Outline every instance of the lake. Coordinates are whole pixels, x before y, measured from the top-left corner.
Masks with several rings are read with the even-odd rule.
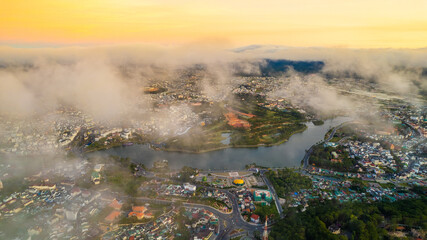
[[[314,144],[322,140],[329,129],[351,120],[349,117],[337,117],[337,118],[326,120],[323,125],[316,126],[312,123],[307,123],[307,129],[303,132],[292,135],[288,141],[280,145],[268,147],[246,148],[231,148],[198,154],[194,153],[187,153],[160,151],[153,150],[147,145],[135,145],[110,149],[88,154],[117,155],[123,157],[129,157],[134,163],[142,163],[151,168],[154,161],[165,159],[169,161],[169,167],[172,169],[179,169],[184,166],[188,166],[201,169],[219,170],[228,169],[244,169],[247,164],[255,163],[262,166],[269,167],[299,167],[304,156],[305,150],[310,148]]]

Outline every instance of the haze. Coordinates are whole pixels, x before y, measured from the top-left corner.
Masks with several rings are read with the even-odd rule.
[[[271,0],[267,1],[245,1],[241,0],[229,1],[195,1],[185,0],[181,1],[161,0],[152,1],[120,0],[110,0],[106,1],[92,0],[82,2],[66,0],[62,1],[46,0],[35,1],[18,0],[14,1],[3,1],[0,10],[0,44],[23,47],[99,44],[154,42],[166,44],[178,44],[205,41],[241,46],[251,44],[272,44],[292,46],[342,47],[361,48],[421,48],[426,46],[427,32],[427,2],[423,0],[410,0],[344,1],[332,0],[320,1],[316,0],[290,1]]]

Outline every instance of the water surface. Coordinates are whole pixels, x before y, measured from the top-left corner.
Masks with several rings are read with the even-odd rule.
[[[117,155],[123,157],[130,157],[133,162],[143,163],[148,167],[152,167],[154,160],[161,160],[165,159],[169,161],[169,167],[173,169],[178,169],[184,166],[189,166],[202,169],[244,169],[245,165],[255,163],[262,166],[271,167],[299,167],[306,150],[316,143],[323,139],[328,130],[345,122],[351,119],[347,117],[338,117],[330,120],[326,120],[323,125],[317,126],[311,123],[307,123],[307,128],[304,132],[295,134],[286,142],[280,145],[269,147],[247,148],[231,148],[204,153],[197,154],[174,152],[158,151],[150,149],[148,145],[135,145],[131,146],[114,148],[90,154],[106,154]]]

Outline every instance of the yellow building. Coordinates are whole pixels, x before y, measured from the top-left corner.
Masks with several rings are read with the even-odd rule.
[[[242,179],[236,179],[233,181],[233,185],[234,184],[238,186],[243,186],[244,184],[244,180]]]

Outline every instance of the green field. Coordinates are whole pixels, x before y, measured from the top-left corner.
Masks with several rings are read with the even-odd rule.
[[[305,120],[305,116],[293,109],[283,112],[271,110],[258,106],[256,100],[250,101],[243,101],[227,105],[225,104],[215,106],[222,114],[218,121],[208,125],[195,127],[190,130],[187,134],[169,139],[166,143],[164,150],[174,151],[195,152],[203,152],[232,147],[246,147],[269,146],[280,144],[289,139],[293,134],[306,130]],[[239,119],[247,121],[251,125],[248,129],[229,126],[225,115],[231,109],[236,112],[256,115],[253,117],[248,117],[242,114],[237,114]],[[229,134],[228,142],[224,143],[225,138],[223,134]]]

